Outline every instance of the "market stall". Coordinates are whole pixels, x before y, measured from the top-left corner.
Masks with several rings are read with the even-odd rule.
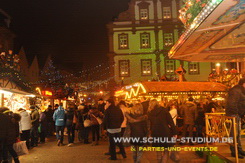
[[[30,107],[29,98],[35,96],[34,94],[21,90],[16,84],[8,80],[4,79],[0,79],[0,86],[1,84],[0,91],[0,98],[1,104],[0,102],[1,107],[8,107],[10,110],[15,111],[20,108],[26,109]]]
[[[118,100],[123,99],[129,101],[134,101],[138,100],[142,97],[146,97],[148,99],[157,99],[158,101],[162,101],[177,100],[180,102],[182,102],[186,100],[191,96],[192,97],[196,100],[200,101],[204,100],[208,98],[212,98],[216,100],[220,100],[223,101],[226,95],[227,87],[224,85],[220,83],[214,82],[178,82],[158,81],[160,82],[155,81],[153,82],[145,82],[135,83],[131,85],[124,86],[121,90],[115,92],[115,96],[116,96]]]

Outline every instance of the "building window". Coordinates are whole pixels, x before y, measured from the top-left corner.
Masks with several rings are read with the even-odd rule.
[[[148,15],[148,9],[140,9],[140,20],[148,20],[149,16],[148,17],[149,13]]]
[[[163,7],[163,19],[170,19],[171,17],[171,8],[169,7]]]
[[[200,74],[199,69],[199,63],[195,62],[189,62],[189,74],[194,75]]]
[[[173,75],[175,72],[175,60],[165,60],[165,71],[166,75]]]
[[[148,76],[152,75],[152,60],[150,59],[142,59],[141,62],[141,72],[142,76]]]
[[[141,40],[141,48],[150,48],[150,33],[142,33],[140,34]]]
[[[172,46],[174,42],[173,39],[173,34],[171,33],[164,33],[164,45],[167,46]]]
[[[118,35],[119,39],[119,49],[128,49],[129,45],[128,47],[128,34],[120,34]]]
[[[130,74],[130,69],[129,60],[119,60],[119,76],[122,77],[128,77]]]

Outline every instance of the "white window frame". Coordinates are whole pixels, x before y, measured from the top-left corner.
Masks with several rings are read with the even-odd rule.
[[[119,43],[119,49],[128,49],[129,45],[128,44],[128,34],[120,34],[118,35],[119,39],[118,37]]]
[[[163,19],[171,19],[172,17],[171,8],[169,7],[163,7]]]
[[[167,46],[172,46],[174,43],[173,37],[173,33],[164,33],[164,45]]]
[[[148,9],[144,8],[140,9],[140,20],[148,20],[149,18],[149,13]]]

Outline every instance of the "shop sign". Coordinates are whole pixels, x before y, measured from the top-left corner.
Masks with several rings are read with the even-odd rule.
[[[52,96],[54,94],[50,91],[42,91],[42,95],[45,96]]]

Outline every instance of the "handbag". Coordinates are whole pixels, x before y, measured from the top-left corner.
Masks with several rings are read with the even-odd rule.
[[[90,127],[92,125],[91,120],[87,119],[85,120],[84,121],[84,127]]]
[[[96,117],[96,116],[92,114],[93,117],[96,118],[96,119],[100,126],[103,122],[103,120],[98,117]]]
[[[26,145],[26,141],[20,141],[15,143],[14,142],[13,147],[18,156],[25,155],[25,154],[29,154],[29,153],[28,149]]]

